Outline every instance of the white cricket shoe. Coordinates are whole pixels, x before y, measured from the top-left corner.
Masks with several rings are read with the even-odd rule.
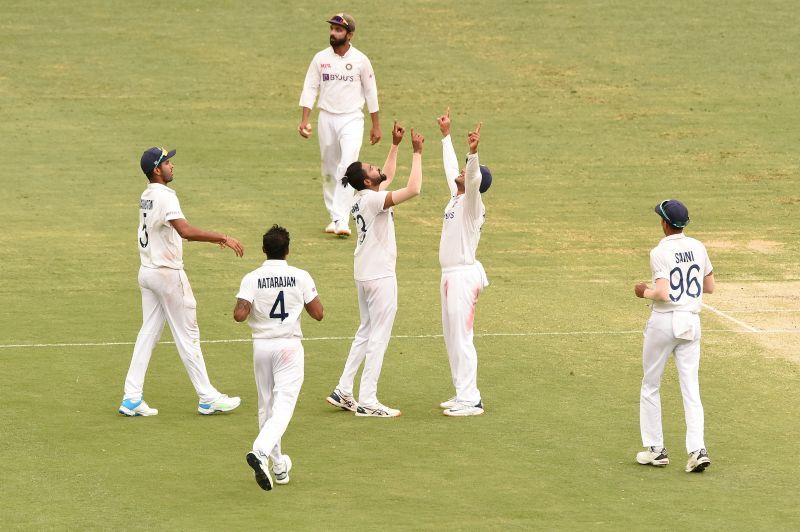
[[[254,471],[254,476],[256,481],[261,488],[266,491],[270,491],[272,488],[272,481],[266,463],[267,456],[262,459],[259,452],[255,451],[252,451],[246,455],[246,460],[248,464]]]
[[[443,411],[444,415],[453,417],[470,416],[476,416],[484,413],[484,409],[481,400],[475,404],[470,403],[458,402],[454,406]]]
[[[458,404],[456,401],[456,396],[454,396],[449,399],[439,404],[442,409],[449,409],[454,407]]]
[[[327,225],[324,231],[329,234],[335,234],[336,230],[336,226],[335,222],[332,221],[331,223]]]
[[[230,397],[224,394],[222,394],[217,400],[211,403],[199,403],[198,408],[198,413],[205,415],[213,414],[219,412],[228,412],[234,410],[240,405],[241,401],[240,397]]]
[[[356,412],[358,404],[352,395],[344,393],[340,389],[336,388],[326,399],[327,402],[332,405],[349,411]]]
[[[636,461],[640,464],[644,465],[665,466],[669,464],[668,451],[663,447],[659,448],[651,446],[647,450],[636,453]]]
[[[338,236],[347,237],[351,235],[351,231],[347,222],[348,221],[340,221],[335,221],[335,234]]]
[[[288,484],[290,480],[289,473],[292,468],[292,462],[289,456],[284,454],[284,460],[283,464],[279,467],[273,463],[272,471],[275,476],[275,483],[280,484]]]
[[[359,405],[355,415],[361,417],[397,417],[401,415],[401,411],[400,410],[388,407],[380,403],[371,406]]]
[[[711,463],[707,450],[703,448],[690,453],[688,462],[685,471],[688,472],[703,472]]]
[[[126,416],[132,417],[139,416],[156,416],[158,413],[158,409],[150,408],[144,400],[135,401],[129,400],[123,400],[118,410],[118,412]]]

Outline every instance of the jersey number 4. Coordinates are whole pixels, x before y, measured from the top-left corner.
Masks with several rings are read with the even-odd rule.
[[[284,297],[284,292],[280,291],[270,311],[269,316],[271,318],[280,319],[282,323],[289,315],[285,310]]]
[[[693,264],[688,268],[685,277],[680,267],[675,267],[670,273],[670,286],[672,291],[669,296],[672,302],[676,302],[682,297],[684,293],[690,297],[695,298],[700,296],[702,289],[697,274],[700,270],[699,265]],[[673,295],[674,291],[678,291],[677,295]]]

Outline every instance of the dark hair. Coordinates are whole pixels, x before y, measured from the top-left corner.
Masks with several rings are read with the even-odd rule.
[[[284,260],[289,252],[290,236],[289,232],[284,228],[275,223],[263,236],[263,249],[268,259],[279,260]]]
[[[366,186],[364,182],[368,177],[366,172],[363,168],[362,162],[357,161],[352,163],[348,166],[344,176],[341,180],[342,185],[345,186],[349,185],[357,191],[365,190]]]

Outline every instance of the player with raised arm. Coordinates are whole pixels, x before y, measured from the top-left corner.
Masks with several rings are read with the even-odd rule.
[[[317,53],[312,60],[307,71],[300,100],[302,111],[298,132],[304,139],[312,136],[312,128],[309,121],[314,102],[319,97],[318,136],[322,162],[323,198],[331,220],[324,232],[344,237],[350,235],[349,220],[349,211],[353,196],[353,189],[347,185],[340,186],[340,180],[349,164],[358,159],[363,139],[364,123],[363,108],[365,104],[371,117],[370,144],[376,144],[381,138],[377,88],[374,72],[368,57],[350,43],[355,31],[355,21],[348,13],[340,13],[327,20],[330,26],[329,47]]]
[[[291,419],[304,378],[304,353],[300,320],[303,309],[317,321],[323,320],[323,307],[312,278],[306,271],[288,265],[286,258],[289,252],[290,234],[282,227],[275,225],[263,236],[263,251],[268,258],[259,268],[247,274],[242,280],[233,314],[235,320],[240,323],[246,319],[252,330],[254,370],[258,394],[259,432],[252,449],[246,456],[247,463],[253,468],[258,485],[265,490],[272,490],[273,482],[267,462],[271,459],[275,483],[288,484],[292,462],[289,456],[281,452],[281,439]]]
[[[397,308],[397,284],[395,271],[397,252],[394,227],[393,207],[420,195],[422,180],[422,156],[424,137],[411,129],[413,151],[411,173],[406,187],[392,191],[387,190],[395,176],[398,147],[403,138],[405,130],[395,122],[392,131],[392,145],[383,168],[357,161],[348,166],[342,181],[357,191],[351,210],[357,228],[357,242],[354,254],[354,275],[359,301],[360,323],[337,387],[326,399],[331,405],[356,412],[356,416],[395,417],[401,414],[400,410],[383,405],[378,401],[377,386],[386,349],[388,345]],[[354,378],[363,361],[364,365],[361,378],[358,404],[353,397]]]
[[[652,300],[652,313],[645,328],[643,350],[643,377],[640,396],[640,427],[643,445],[648,449],[637,454],[636,459],[642,465],[664,466],[670,464],[663,437],[660,394],[660,384],[665,366],[670,354],[674,353],[684,405],[686,428],[686,448],[689,455],[686,472],[702,472],[711,462],[705,447],[704,436],[704,413],[699,390],[699,376],[701,328],[699,316],[703,293],[713,293],[715,286],[713,268],[704,245],[699,241],[684,234],[684,229],[689,222],[688,209],[678,200],[668,199],[655,206],[655,211],[661,218],[661,228],[665,236],[650,253],[653,287],[641,281],[633,287],[636,297]]]
[[[143,389],[145,376],[153,350],[162,333],[166,321],[169,325],[178,351],[192,383],[199,397],[198,413],[205,414],[231,411],[239,406],[240,398],[223,395],[211,385],[200,346],[200,338],[196,312],[196,301],[183,266],[182,253],[182,240],[210,242],[231,248],[238,257],[243,256],[243,247],[235,238],[219,233],[204,230],[190,225],[183,214],[175,191],[167,187],[174,177],[172,158],[177,151],[154,147],[143,152],[139,166],[150,181],[139,201],[138,247],[141,263],[138,276],[142,297],[143,324],[136,340],[130,365],[125,381],[123,401],[118,410],[126,416],[155,416],[159,410],[149,407],[143,399]]]
[[[477,354],[473,341],[473,325],[479,293],[489,284],[482,264],[475,258],[485,216],[482,194],[487,191],[492,182],[492,176],[488,168],[479,164],[478,150],[481,124],[468,134],[469,151],[465,168],[459,171],[458,161],[450,135],[450,108],[437,121],[442,134],[443,159],[445,174],[451,197],[445,209],[439,253],[439,259],[442,272],[440,287],[443,333],[456,395],[440,404],[446,416],[471,416],[483,414],[484,408],[477,382]]]

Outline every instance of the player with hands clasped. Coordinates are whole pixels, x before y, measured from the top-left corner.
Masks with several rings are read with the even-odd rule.
[[[483,414],[484,410],[480,392],[477,386],[477,354],[473,341],[473,324],[478,296],[489,283],[483,265],[475,258],[485,216],[482,194],[487,191],[493,179],[488,168],[479,164],[478,150],[481,124],[468,134],[469,151],[465,169],[459,170],[458,160],[450,136],[450,109],[436,120],[442,134],[443,160],[446,179],[450,192],[451,198],[445,209],[439,254],[439,259],[442,272],[440,287],[442,314],[443,334],[448,355],[455,395],[440,405],[447,416],[470,416]]]
[[[265,490],[272,490],[273,482],[267,463],[271,457],[275,483],[288,484],[292,462],[288,455],[281,453],[281,439],[291,419],[304,378],[304,354],[300,318],[304,309],[316,321],[323,320],[323,307],[311,277],[306,271],[287,265],[286,258],[289,252],[290,236],[286,229],[275,224],[263,237],[263,250],[267,258],[259,268],[247,274],[242,280],[233,314],[235,321],[241,322],[247,319],[252,330],[254,369],[258,395],[259,433],[253,445],[253,450],[246,455],[247,463],[254,469],[256,482]]]
[[[699,391],[699,373],[701,331],[699,315],[703,293],[713,293],[715,285],[713,268],[704,245],[699,241],[684,234],[684,229],[689,222],[688,209],[678,200],[668,199],[655,206],[655,211],[661,218],[661,228],[665,236],[650,253],[653,287],[641,282],[634,286],[636,297],[653,300],[652,313],[645,328],[643,350],[643,376],[640,398],[640,427],[643,445],[648,449],[637,454],[636,459],[642,465],[664,466],[670,463],[663,439],[660,393],[660,383],[669,354],[674,353],[685,411],[686,433],[686,448],[689,455],[686,472],[701,472],[711,464],[704,442],[704,413]]]
[[[398,147],[406,131],[395,122],[392,131],[392,145],[383,168],[357,161],[348,166],[341,184],[347,184],[357,191],[351,210],[357,230],[357,241],[354,256],[354,276],[357,289],[360,314],[360,323],[337,387],[326,399],[332,405],[355,412],[357,416],[392,417],[401,415],[400,410],[385,406],[377,400],[377,386],[386,349],[388,345],[397,308],[397,284],[395,270],[397,252],[392,208],[420,194],[422,179],[422,156],[424,137],[411,129],[413,151],[411,173],[406,187],[392,191],[387,190],[395,176]],[[364,363],[361,379],[358,403],[353,396],[354,378],[362,362]]]
[[[377,88],[373,68],[367,56],[350,44],[355,30],[355,21],[349,14],[340,13],[327,20],[330,26],[329,47],[317,53],[312,60],[306,75],[300,101],[302,113],[298,131],[302,137],[309,138],[312,134],[312,128],[309,122],[311,111],[318,94],[318,136],[322,162],[323,198],[331,220],[324,232],[346,237],[351,234],[349,226],[349,211],[354,191],[348,186],[340,187],[340,180],[349,164],[358,159],[363,137],[364,123],[363,109],[365,102],[371,117],[370,144],[376,144],[381,138]]]
[[[161,335],[166,321],[169,325],[180,356],[199,398],[198,412],[203,415],[229,411],[239,407],[240,399],[222,394],[210,383],[200,345],[200,338],[196,312],[196,301],[183,266],[182,253],[182,239],[215,243],[232,249],[237,256],[243,256],[244,250],[239,241],[226,235],[194,227],[186,221],[176,194],[168,185],[173,179],[173,164],[171,159],[177,151],[154,147],[144,151],[140,161],[141,168],[150,182],[140,199],[138,233],[138,245],[141,263],[138,278],[142,296],[143,324],[137,337],[124,387],[124,396],[118,412],[128,416],[155,416],[159,410],[149,407],[143,399],[143,389],[145,376],[153,350]]]

